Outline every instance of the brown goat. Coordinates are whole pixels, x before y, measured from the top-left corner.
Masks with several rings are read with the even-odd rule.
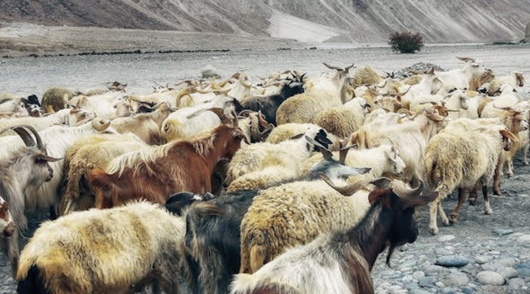
[[[211,132],[192,141],[176,141],[160,146],[144,148],[138,151],[129,153],[117,158],[109,163],[106,170],[94,169],[89,174],[90,182],[96,193],[95,208],[108,208],[124,204],[128,201],[142,198],[153,202],[164,203],[170,195],[182,191],[197,193],[211,192],[211,177],[213,169],[220,158],[226,158],[230,159],[239,148],[242,140],[246,140],[242,131],[237,127],[221,125]]]

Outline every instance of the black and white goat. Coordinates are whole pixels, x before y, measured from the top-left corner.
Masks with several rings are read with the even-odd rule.
[[[417,188],[411,188],[401,181],[395,180],[382,179],[372,182],[378,187],[368,194],[371,206],[368,212],[359,224],[351,228],[322,235],[310,243],[287,251],[252,274],[240,274],[236,276],[231,286],[231,294],[255,294],[260,293],[275,294],[289,294],[293,293],[315,294],[319,293],[336,294],[353,293],[357,294],[374,293],[373,285],[370,272],[378,256],[390,244],[390,248],[387,258],[387,264],[395,248],[404,244],[414,242],[418,235],[417,224],[413,216],[415,207],[429,203],[437,197],[438,193],[428,192],[422,193],[423,183]],[[328,178],[323,177],[331,186],[335,188],[334,184]]]

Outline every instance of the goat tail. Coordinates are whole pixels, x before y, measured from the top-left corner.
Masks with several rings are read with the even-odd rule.
[[[47,294],[50,292],[46,289],[45,284],[39,269],[36,265],[32,265],[23,279],[19,280],[17,287],[17,294]]]

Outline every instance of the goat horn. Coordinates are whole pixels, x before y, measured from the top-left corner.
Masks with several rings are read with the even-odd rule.
[[[110,120],[103,118],[94,118],[91,123],[93,128],[98,131],[100,132],[106,129],[110,126],[111,122]]]
[[[32,126],[26,125],[19,125],[21,126],[17,126],[7,127],[1,130],[0,133],[1,134],[9,130],[12,130],[16,132],[21,138],[24,142],[27,147],[30,147],[35,146],[39,149],[45,152],[42,141],[38,133]],[[29,130],[34,134],[35,138],[38,142],[36,144],[35,141],[28,132],[27,130]]]
[[[258,112],[258,120],[260,124],[263,128],[267,128],[269,125],[269,124],[265,119],[264,115],[260,112],[262,111],[260,109]]]
[[[330,69],[336,70],[338,71],[342,71],[344,70],[340,68],[335,66],[332,66],[326,63],[323,63],[323,65]]]
[[[350,72],[348,71],[352,68],[354,68],[354,63],[351,63],[353,64],[349,66],[344,69],[345,72]]]
[[[424,184],[422,180],[418,180],[420,181],[418,187],[414,188],[408,187],[404,182],[397,180],[393,180],[392,183],[392,189],[395,194],[400,198],[402,199],[411,201],[421,194]]]
[[[374,87],[379,88],[384,88],[388,82],[388,80],[385,80],[383,85],[379,86],[377,85]]]
[[[243,110],[238,114],[238,116],[247,117],[251,114],[255,112],[254,111],[247,109]]]
[[[335,185],[331,179],[326,175],[322,173],[319,174],[319,175],[321,179],[325,181],[329,186],[341,194],[345,196],[350,196],[358,191],[365,186],[364,181],[357,181],[354,183],[341,187]]]
[[[332,159],[332,152],[327,148],[322,145],[318,142],[316,141],[312,138],[306,135],[305,134],[305,139],[310,143],[316,146],[322,154],[324,158],[324,159],[329,160],[331,157]]]
[[[239,80],[242,85],[247,88],[251,88],[252,87],[252,83],[250,82],[246,82],[244,78],[249,76],[243,73],[242,72],[239,76]]]
[[[390,96],[395,97],[399,96],[403,96],[408,93],[412,86],[408,86],[410,87],[404,92],[399,93],[395,94],[389,94]]]
[[[339,163],[343,165],[345,165],[345,160],[346,162],[347,155],[350,149],[355,148],[358,146],[355,144],[353,144],[348,146],[342,147],[339,151]]]
[[[473,58],[466,57],[462,57],[456,56],[459,60],[461,60],[465,62],[469,62],[473,63],[477,61]]]

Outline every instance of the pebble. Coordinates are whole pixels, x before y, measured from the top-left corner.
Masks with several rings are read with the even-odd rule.
[[[508,290],[519,290],[523,287],[525,286],[525,282],[523,279],[519,278],[513,278],[515,279],[510,279],[508,285]]]
[[[487,262],[491,261],[492,258],[489,256],[488,256],[479,255],[475,257],[475,262],[479,264],[483,264]]]
[[[415,280],[419,280],[418,281],[424,277],[425,277],[425,273],[421,271],[417,271],[413,273],[412,276]]]
[[[459,272],[454,272],[450,274],[443,280],[444,285],[451,286],[462,286],[466,285],[469,281],[469,279],[467,275],[463,273]]]
[[[445,284],[439,281],[435,283],[436,286],[440,288],[446,287],[445,286]]]
[[[461,267],[467,265],[470,261],[464,257],[456,255],[451,255],[453,256],[447,256],[439,257],[434,264],[446,267]]]
[[[497,272],[503,276],[506,280],[508,280],[512,278],[514,278],[518,276],[518,271],[511,267],[506,267],[506,268],[498,270]]]
[[[425,277],[424,277],[419,280],[419,284],[422,286],[433,286],[436,280],[437,279],[433,276],[427,276]]]
[[[499,261],[492,261],[481,265],[482,269],[486,271],[497,271],[502,269],[506,267],[505,266],[499,263],[497,262]]]
[[[421,289],[417,288],[414,288],[409,290],[409,294],[431,294],[431,292]]]
[[[530,278],[530,268],[519,268],[518,270],[517,268],[518,275],[522,277],[529,278]]]
[[[496,234],[500,236],[508,235],[513,233],[514,231],[515,230],[507,229],[495,228],[494,227],[493,232]]]
[[[469,287],[462,287],[461,290],[464,294],[472,294],[476,292],[471,288]]]
[[[505,280],[502,275],[496,272],[490,271],[483,271],[477,274],[477,278],[478,282],[484,285],[489,285],[500,286],[504,284]]]
[[[423,270],[426,275],[432,275],[448,271],[448,269],[444,267],[436,265],[428,265],[424,267]]]
[[[505,258],[498,260],[497,263],[507,267],[511,267],[516,264],[517,260],[514,258]]]
[[[456,238],[454,235],[443,235],[439,237],[438,236],[438,240],[441,242],[445,242],[450,241]]]
[[[521,235],[517,240],[518,243],[525,247],[529,247],[530,249],[530,235]]]

